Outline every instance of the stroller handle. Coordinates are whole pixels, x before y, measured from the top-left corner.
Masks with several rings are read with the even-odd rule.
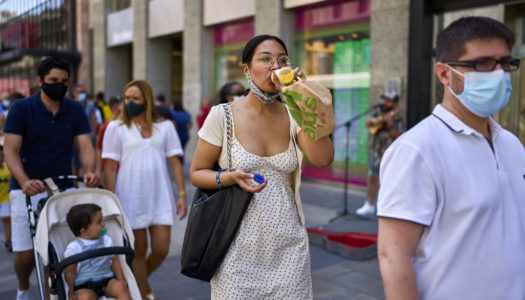
[[[84,177],[83,176],[71,175],[62,175],[58,176],[55,176],[50,178],[54,181],[63,180],[68,180],[83,181],[84,179]]]
[[[106,247],[104,248],[100,248],[87,251],[68,257],[62,260],[56,267],[56,276],[60,277],[65,268],[70,265],[90,258],[108,255],[119,255],[121,254],[134,256],[134,252],[132,248],[126,247]]]

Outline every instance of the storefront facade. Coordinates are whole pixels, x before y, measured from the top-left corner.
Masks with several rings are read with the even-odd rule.
[[[144,1],[122,0],[115,1],[105,0],[92,0],[90,4],[90,29],[92,33],[91,45],[93,56],[91,79],[93,83],[93,92],[104,91],[107,97],[121,95],[126,84],[133,79],[147,80],[151,85],[156,95],[163,94],[168,102],[182,98],[183,83],[182,78],[183,57],[182,52],[183,45],[182,36],[184,17],[184,0],[160,0]]]
[[[398,0],[394,1],[366,0],[212,0],[192,1],[176,0],[126,1],[92,0],[91,7],[90,27],[92,31],[93,66],[92,77],[94,91],[103,90],[108,95],[121,93],[123,85],[131,79],[146,79],[151,83],[156,94],[163,93],[169,100],[182,99],[185,107],[193,116],[197,115],[203,98],[213,98],[226,82],[237,81],[248,87],[246,78],[242,72],[241,54],[245,43],[254,35],[269,34],[280,36],[286,43],[293,65],[301,67],[311,80],[316,80],[331,90],[337,124],[341,125],[381,101],[380,95],[391,88],[400,94],[400,105],[405,123],[408,129],[429,114],[438,100],[438,89],[433,72],[433,48],[436,32],[454,19],[466,14],[488,15],[504,22],[517,33],[517,44],[512,54],[524,58],[523,44],[524,0],[508,4],[504,1],[445,0],[441,1]],[[349,150],[349,183],[358,188],[366,186],[368,162],[368,134],[364,116],[351,123],[348,141],[344,126],[338,127],[332,136],[335,148],[335,160],[331,167],[318,169],[305,162],[303,171],[304,177],[334,183],[344,182],[344,154]],[[495,118],[525,142],[525,124],[519,112],[525,107],[525,92],[521,91],[525,81],[521,71],[512,74],[514,89],[510,104]],[[197,138],[191,138],[187,150],[187,156],[192,157]],[[127,17],[117,24],[125,28],[114,27],[112,19],[127,13]],[[196,128],[192,128],[191,137],[197,137]]]
[[[202,42],[200,54],[204,62],[209,54],[212,63],[208,66],[204,65],[200,75],[202,79],[201,98],[209,97],[218,101],[216,94],[225,83],[235,81],[239,82],[248,88],[248,82],[242,71],[241,54],[245,43],[256,34],[271,34],[279,36],[285,41],[293,66],[299,66],[305,71],[309,79],[318,81],[332,91],[334,107],[338,123],[344,123],[357,113],[369,110],[370,70],[370,0],[290,1],[204,0],[203,5],[202,36],[213,38],[212,42]],[[336,151],[335,163],[329,168],[316,168],[305,161],[303,172],[303,177],[326,181],[339,182],[344,181],[344,158],[346,146],[351,150],[349,183],[365,186],[368,160],[368,133],[362,118],[353,122],[349,142],[344,139],[345,133],[344,128],[338,128],[332,137]],[[211,45],[213,50],[209,53],[205,45]],[[187,90],[189,96],[200,92]],[[185,55],[190,55],[196,51],[185,51]],[[210,76],[207,67],[212,67],[212,75]],[[191,69],[189,76],[195,73],[195,69]],[[237,10],[225,10],[234,6]],[[204,84],[208,79],[209,85]]]
[[[353,117],[369,110],[370,84],[370,4],[368,0],[362,1],[329,1],[301,7],[295,9],[295,28],[293,61],[305,71],[308,76],[309,80],[315,80],[331,90],[334,109],[337,124],[342,125]],[[349,182],[358,185],[365,185],[368,161],[368,132],[364,122],[366,117],[355,120],[351,123],[348,141],[346,137],[346,126],[337,127],[332,137],[335,150],[334,162],[330,168],[315,168],[306,161],[303,167],[303,177],[338,182],[342,182],[345,177],[345,159],[347,148],[349,156]]]

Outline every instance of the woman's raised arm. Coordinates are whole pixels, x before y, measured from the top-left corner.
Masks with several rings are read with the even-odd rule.
[[[299,145],[304,153],[308,159],[314,166],[319,167],[326,167],[330,165],[333,161],[334,157],[334,149],[333,144],[328,135],[315,141],[302,131],[300,131],[297,138]]]

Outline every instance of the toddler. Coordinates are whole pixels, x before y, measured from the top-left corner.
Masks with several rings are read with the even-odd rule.
[[[131,299],[123,273],[122,268],[117,256],[103,256],[89,259],[71,265],[66,268],[66,273],[65,277],[68,288],[68,297],[70,300],[93,299],[103,296],[119,299]],[[111,238],[103,233],[105,224],[102,218],[101,207],[95,204],[80,204],[72,207],[67,215],[67,222],[74,235],[78,237],[67,245],[64,255],[65,258],[85,251],[112,246],[112,242]]]

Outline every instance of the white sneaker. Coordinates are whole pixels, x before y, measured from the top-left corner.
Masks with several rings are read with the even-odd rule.
[[[29,290],[18,290],[17,288],[17,295],[16,300],[27,300],[31,299],[29,297]]]
[[[370,216],[374,214],[375,212],[375,206],[368,203],[368,201],[365,201],[364,205],[358,209],[356,210],[356,214],[362,216]]]

